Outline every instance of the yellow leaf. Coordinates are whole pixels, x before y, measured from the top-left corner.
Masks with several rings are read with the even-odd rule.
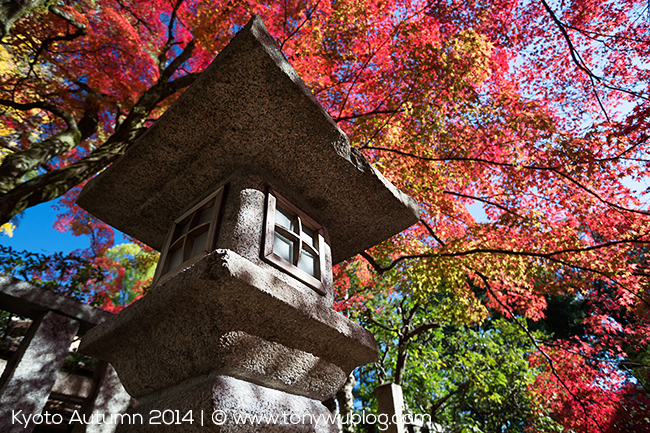
[[[4,233],[8,236],[11,237],[13,236],[13,232],[16,227],[13,223],[9,222],[0,226],[0,233]]]
[[[4,46],[0,46],[0,76],[6,77],[7,75],[11,75],[15,72],[16,66],[13,57],[10,53]]]

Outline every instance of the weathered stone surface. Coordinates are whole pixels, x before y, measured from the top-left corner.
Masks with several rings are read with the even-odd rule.
[[[299,203],[300,199],[287,187],[282,186],[274,179],[269,179],[266,173],[253,173],[245,171],[236,173],[225,182],[227,186],[225,194],[223,215],[218,232],[216,244],[217,248],[231,250],[246,259],[272,273],[281,280],[302,292],[307,300],[331,308],[333,304],[333,293],[331,289],[333,284],[331,253],[328,245],[324,245],[325,251],[320,252],[325,256],[325,268],[322,272],[328,292],[322,295],[283,270],[279,270],[261,258],[263,247],[262,242],[265,225],[265,214],[267,194],[270,187],[294,203]],[[311,209],[302,204],[302,210],[309,215],[313,214]]]
[[[122,158],[87,184],[77,201],[81,206],[111,225],[160,250],[172,221],[194,202],[205,196],[233,171],[243,167],[263,168],[282,183],[291,186],[317,214],[312,218],[319,219],[329,232],[334,264],[377,244],[418,221],[418,204],[393,186],[355,149],[350,147],[349,140],[317,101],[284,57],[258,17],[254,18],[217,57],[201,76],[125,154]]]
[[[129,412],[126,422],[117,429],[118,433],[173,432],[197,432],[244,433],[262,432],[277,433],[339,433],[330,418],[331,414],[319,401],[264,387],[223,375],[210,375],[188,380],[171,389],[140,400],[138,406]],[[177,410],[181,418],[189,413],[194,417],[192,422],[186,417],[186,421],[167,425],[155,425],[150,423],[152,411],[168,411],[166,420],[172,420]]]
[[[64,316],[73,318],[80,323],[79,333],[83,335],[88,329],[115,315],[106,311],[83,304],[77,301],[55,293],[7,275],[0,275],[0,309],[12,312],[21,316],[34,319],[49,311],[54,311]]]
[[[106,363],[99,363],[95,371],[96,387],[91,399],[86,400],[83,405],[81,411],[81,419],[88,419],[92,416],[103,419],[107,419],[113,415],[125,414],[131,402],[131,398],[121,384],[115,371],[111,365]],[[109,422],[99,422],[95,423],[77,423],[73,426],[72,433],[113,433],[116,428],[116,424]]]
[[[52,389],[52,395],[56,397],[63,396],[63,397],[70,396],[80,398],[88,398],[91,394],[94,388],[94,384],[91,378],[84,376],[72,374],[63,371],[59,371],[56,377],[56,380]]]
[[[62,371],[58,371],[55,382],[50,393],[56,397],[72,397],[82,399],[84,399],[90,396],[93,390],[94,386],[93,380],[89,377],[67,373]],[[6,369],[7,361],[0,359],[0,374]]]
[[[137,398],[213,371],[314,398],[324,399],[334,394],[343,383],[348,373],[357,366],[374,361],[377,356],[376,342],[370,333],[341,315],[321,304],[315,303],[304,293],[280,280],[269,271],[254,264],[231,251],[217,250],[175,276],[154,287],[148,295],[128,307],[111,320],[94,328],[83,338],[80,351],[112,363],[128,393]]]
[[[290,349],[278,343],[269,342],[241,331],[225,333],[219,339],[219,373],[272,387],[272,388],[289,392],[296,392],[321,401],[327,399],[337,392],[341,383],[345,382],[346,375],[339,367],[309,353],[294,349]]]
[[[221,428],[220,432],[296,432],[333,433],[338,431],[330,421],[330,412],[318,401],[309,399],[254,385],[225,376],[219,376],[213,387],[214,408],[228,415],[228,422]],[[250,422],[244,424],[233,422],[234,415],[243,415],[256,416],[263,421],[259,424]],[[263,422],[266,414],[269,421]]]
[[[36,425],[30,422],[25,425],[14,422],[13,414],[21,413],[26,416],[39,414],[45,405],[57,377],[57,373],[61,367],[68,352],[69,347],[79,328],[79,321],[51,312],[49,312],[34,320],[17,351],[7,365],[0,378],[0,431],[8,433],[19,432],[31,432]]]

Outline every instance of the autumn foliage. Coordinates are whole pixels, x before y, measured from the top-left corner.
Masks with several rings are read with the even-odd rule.
[[[421,204],[421,223],[337,269],[341,310],[362,306],[380,277],[392,279],[394,292],[423,297],[442,289],[448,294],[447,315],[477,324],[494,314],[537,322],[545,319],[549,296],[561,294],[589,303],[590,314],[584,318],[585,334],[537,345],[530,362],[546,370],[529,389],[545,401],[558,422],[577,431],[612,431],[615,425],[626,431],[647,431],[648,392],[635,377],[648,369],[621,370],[621,362],[633,356],[642,365],[647,359],[650,313],[647,258],[650,224],[643,183],[648,174],[648,99],[650,32],[645,0],[495,1],[314,0],[281,2],[174,0],[45,1],[15,22],[0,46],[1,163],[0,168],[0,223],[8,223],[24,209],[56,198],[61,217],[55,228],[92,237],[92,247],[84,255],[110,274],[100,290],[111,309],[126,280],[142,295],[156,254],[142,244],[134,251],[114,251],[112,229],[73,205],[80,185],[119,157],[200,73],[254,13],[259,14],[292,65],[340,127],[386,177]]]

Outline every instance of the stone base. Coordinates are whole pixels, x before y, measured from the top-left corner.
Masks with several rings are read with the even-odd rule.
[[[217,250],[162,283],[157,285],[144,297],[86,334],[80,347],[80,352],[112,363],[128,393],[138,400],[178,385],[188,380],[217,373],[321,401],[334,395],[353,368],[377,360],[377,347],[372,335],[357,324],[328,308],[312,302],[300,291],[279,279],[266,269],[258,266],[229,250]]]
[[[125,415],[116,433],[173,432],[196,432],[249,433],[257,432],[290,433],[334,433],[338,432],[328,409],[318,401],[305,397],[287,393],[223,375],[210,375],[189,380],[174,387],[146,397],[139,401],[138,406]]]

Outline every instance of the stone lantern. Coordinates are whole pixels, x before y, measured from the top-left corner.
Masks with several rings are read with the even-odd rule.
[[[150,293],[91,331],[83,339],[81,351],[112,363],[126,389],[139,402],[119,431],[228,431],[335,432],[333,424],[315,420],[328,412],[321,402],[335,394],[355,367],[377,360],[377,348],[372,334],[333,310],[332,266],[400,232],[418,220],[418,205],[386,180],[355,148],[303,83],[266,30],[259,17],[254,17],[216,58],[203,74],[119,160],[87,184],[78,198],[78,204],[107,223],[162,252]],[[262,426],[236,423],[235,415],[268,415]],[[157,418],[161,424],[152,426],[150,416],[167,410],[167,419]],[[224,419],[210,418],[216,412]]]

